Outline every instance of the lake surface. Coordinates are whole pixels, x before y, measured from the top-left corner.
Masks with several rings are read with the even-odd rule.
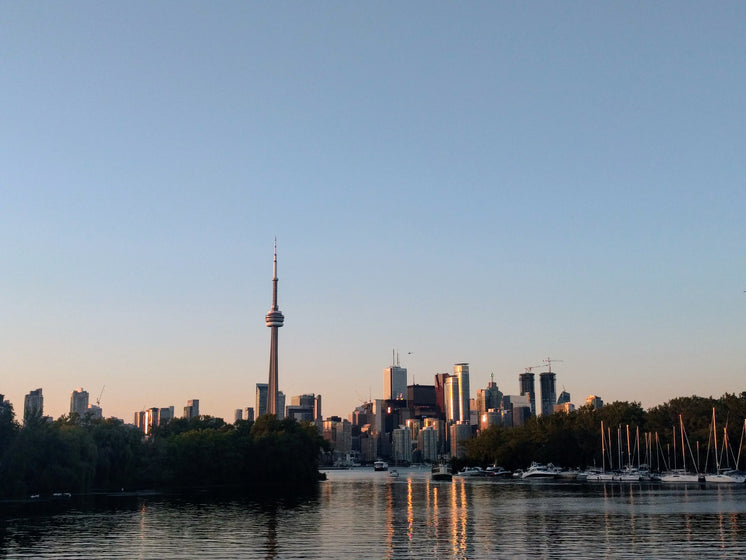
[[[746,558],[746,485],[697,486],[693,485],[502,481],[454,478],[453,482],[430,482],[428,470],[400,469],[399,479],[368,469],[331,471],[314,495],[273,504],[228,498],[121,497],[59,506],[55,510],[37,503],[36,509],[5,510],[0,517],[0,558],[108,559],[241,558],[251,559],[296,558],[400,558],[404,559],[445,558]]]

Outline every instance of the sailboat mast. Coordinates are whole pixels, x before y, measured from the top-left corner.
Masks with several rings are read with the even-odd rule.
[[[680,425],[681,440],[682,458],[682,467],[686,472],[685,459],[685,452],[684,435],[684,431],[682,415],[681,414],[679,415]]]
[[[601,431],[602,453],[602,472],[605,472],[605,445],[604,426],[603,419],[601,422]]]
[[[712,412],[712,419],[713,437],[715,454],[716,472],[720,473],[720,468],[718,453],[717,434],[716,426],[715,407],[713,407]]]

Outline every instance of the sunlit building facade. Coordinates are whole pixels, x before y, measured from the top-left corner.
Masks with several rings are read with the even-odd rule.
[[[70,399],[70,414],[76,413],[80,418],[84,418],[88,409],[89,399],[89,393],[81,388],[78,388],[72,391]]]

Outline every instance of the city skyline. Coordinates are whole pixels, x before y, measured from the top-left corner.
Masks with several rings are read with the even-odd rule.
[[[746,4],[724,1],[711,10],[688,1],[672,4],[499,4],[316,5],[236,4],[206,10],[199,3],[120,5],[5,3],[0,21],[3,202],[0,212],[0,337],[0,390],[19,412],[29,390],[44,388],[44,408],[55,417],[68,412],[70,391],[79,386],[100,398],[104,415],[129,419],[134,411],[199,399],[201,412],[230,420],[236,409],[254,405],[255,384],[267,382],[267,257],[272,237],[280,239],[283,269],[282,309],[293,318],[283,329],[279,388],[285,395],[322,394],[325,414],[343,416],[381,390],[381,372],[398,346],[411,383],[432,383],[433,375],[469,362],[471,396],[494,376],[501,390],[513,394],[520,374],[547,355],[563,361],[556,377],[580,404],[583,394],[597,394],[605,401],[640,401],[646,409],[681,395],[717,396],[744,390],[746,321],[745,162],[743,156]]]

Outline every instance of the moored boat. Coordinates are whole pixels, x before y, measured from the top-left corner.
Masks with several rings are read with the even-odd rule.
[[[481,477],[485,476],[485,471],[480,467],[465,467],[455,475],[465,477]]]
[[[446,463],[443,462],[436,465],[433,465],[431,473],[431,479],[434,481],[451,481],[453,476],[449,467]]]
[[[493,465],[486,468],[485,471],[486,476],[503,478],[512,477],[512,471],[507,470],[500,466]]]
[[[535,462],[532,463],[528,470],[522,473],[521,478],[524,479],[554,479],[557,475],[557,470],[551,465],[546,465]]]
[[[388,465],[385,461],[379,460],[378,460],[374,462],[374,471],[388,471]]]

